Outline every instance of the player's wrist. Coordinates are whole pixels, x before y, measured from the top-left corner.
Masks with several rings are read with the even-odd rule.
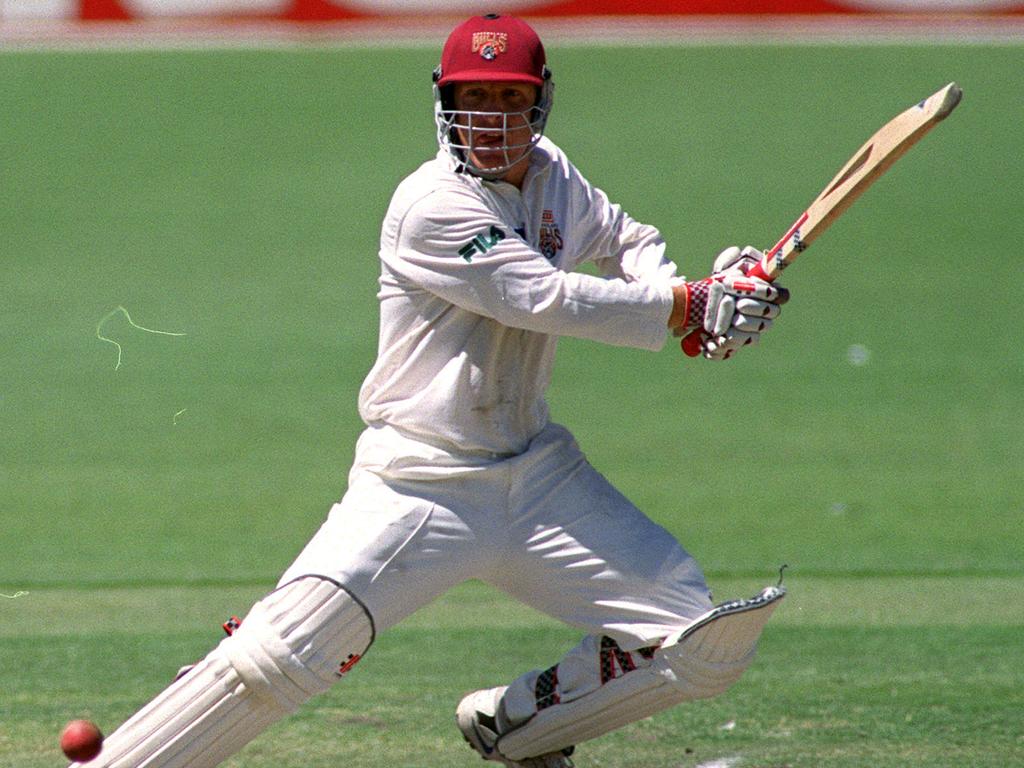
[[[676,332],[677,334],[683,330],[689,316],[690,304],[690,294],[687,284],[684,280],[680,279],[671,286],[672,292],[673,304],[667,324],[669,328]]]

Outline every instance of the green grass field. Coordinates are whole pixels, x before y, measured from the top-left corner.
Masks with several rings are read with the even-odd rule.
[[[955,78],[966,91],[962,106],[882,179],[785,277],[795,298],[761,348],[721,366],[686,360],[671,346],[657,355],[564,339],[551,396],[553,416],[573,429],[595,465],[699,558],[719,599],[755,592],[786,562],[790,595],[767,629],[758,662],[729,694],[644,721],[579,748],[580,768],[1004,766],[1024,763],[1024,502],[1024,416],[1017,400],[1024,383],[1014,272],[1024,228],[1020,46],[825,46],[592,48],[550,45],[558,89],[548,133],[635,217],[659,225],[684,272],[699,274],[728,243],[770,245],[870,133],[910,104]],[[388,198],[398,180],[435,151],[428,79],[435,51],[297,49],[267,51],[0,54],[0,212],[3,340],[0,383],[0,594],[0,622],[0,767],[39,768],[60,764],[56,733],[71,717],[90,716],[110,731],[220,638],[219,624],[268,590],[342,492],[359,422],[354,400],[376,347],[376,240]],[[283,768],[477,765],[451,722],[459,695],[558,659],[576,633],[470,583],[385,634],[347,681],[256,741],[230,765]],[[867,349],[866,364],[851,364],[850,349]]]

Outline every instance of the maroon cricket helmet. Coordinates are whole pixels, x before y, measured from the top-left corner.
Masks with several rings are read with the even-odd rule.
[[[551,77],[546,66],[545,50],[538,35],[527,23],[513,16],[494,14],[471,17],[452,31],[445,43],[436,77],[436,84],[441,87],[458,82],[488,81],[529,83],[540,87]]]

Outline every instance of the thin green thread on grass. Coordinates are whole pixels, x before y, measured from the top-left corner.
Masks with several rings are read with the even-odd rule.
[[[115,371],[120,368],[122,361],[122,347],[120,343],[114,340],[102,335],[101,330],[104,324],[115,315],[119,313],[123,314],[130,326],[137,329],[148,333],[176,337],[186,336],[188,334],[181,332],[170,332],[152,329],[141,326],[135,323],[131,318],[127,310],[122,306],[118,306],[102,318],[97,325],[96,330],[96,335],[99,340],[113,344],[117,349],[117,361],[115,367]]]

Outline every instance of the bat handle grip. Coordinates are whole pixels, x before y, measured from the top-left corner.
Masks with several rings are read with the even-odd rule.
[[[683,352],[689,357],[696,357],[700,355],[702,350],[703,336],[706,332],[701,328],[697,328],[682,339],[680,343]],[[760,261],[747,270],[746,275],[759,278],[768,282],[773,282],[775,278],[766,271],[764,263],[768,259],[767,255],[764,260]]]
[[[747,275],[749,276],[758,278],[767,282],[773,282],[777,275],[772,275],[765,269],[765,261],[770,257],[766,256],[763,260],[759,261],[747,271]]]

